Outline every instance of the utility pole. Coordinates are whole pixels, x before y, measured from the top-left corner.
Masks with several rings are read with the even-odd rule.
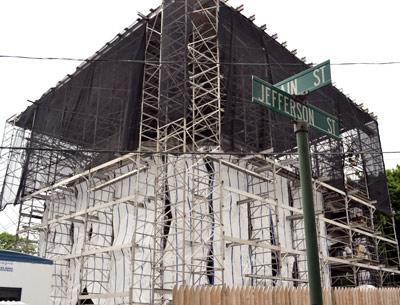
[[[300,181],[302,197],[302,203],[304,219],[304,225],[306,246],[308,273],[309,287],[310,305],[323,305],[323,301],[320,275],[319,256],[318,243],[315,218],[315,213],[313,195],[311,167],[308,130],[309,127],[307,122],[302,121],[295,122],[295,130],[298,149],[298,154],[300,165]]]

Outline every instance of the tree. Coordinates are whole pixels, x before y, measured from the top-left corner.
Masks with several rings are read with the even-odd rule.
[[[394,216],[396,231],[397,238],[399,238],[400,236],[400,165],[397,165],[395,169],[391,169],[386,171],[386,172],[389,194],[392,206],[394,212]]]
[[[395,215],[396,224],[400,224],[400,165],[397,165],[396,169],[386,170],[389,193],[392,205]]]
[[[0,232],[0,249],[5,250],[10,250],[24,253],[28,254],[32,254],[36,253],[36,246],[30,240],[26,239],[17,238],[16,236],[6,232],[2,232],[1,234]]]

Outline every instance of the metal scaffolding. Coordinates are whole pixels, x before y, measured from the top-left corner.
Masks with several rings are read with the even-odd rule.
[[[17,204],[20,208],[17,234],[25,242],[38,243],[38,255],[54,260],[51,304],[80,304],[85,300],[98,304],[165,304],[171,299],[174,285],[302,286],[308,284],[302,204],[298,171],[298,161],[292,141],[285,132],[291,128],[290,122],[244,101],[248,75],[264,72],[271,83],[284,68],[280,65],[274,76],[271,68],[222,64],[228,46],[220,43],[238,39],[238,46],[232,46],[231,60],[252,60],[260,51],[268,65],[276,61],[265,49],[245,48],[246,43],[227,26],[226,14],[243,19],[243,25],[263,36],[267,35],[241,14],[219,0],[164,0],[161,6],[142,18],[96,54],[92,59],[108,59],[82,65],[73,77],[65,80],[38,103],[32,119],[29,111],[8,121],[4,135],[1,160],[3,179],[0,205]],[[382,175],[384,169],[377,122],[347,99],[348,106],[367,122],[354,127],[343,110],[342,140],[333,140],[315,133],[311,137],[312,159],[322,281],[325,287],[372,285],[380,287],[398,285],[399,250],[392,214],[382,211],[391,204],[382,201]],[[131,62],[113,62],[120,52],[132,51],[123,43],[140,48]],[[78,100],[88,102],[87,109],[78,103],[71,111],[67,102],[75,87],[82,89]],[[45,102],[59,99],[57,92],[62,92],[63,110]],[[337,91],[327,91],[328,103],[334,105]],[[122,76],[111,86],[113,78],[103,71]],[[42,121],[54,114],[47,125]],[[143,58],[144,63],[139,65],[136,58]],[[131,98],[140,101],[134,107]],[[140,89],[128,87],[133,83]],[[136,146],[129,142],[137,139]]]

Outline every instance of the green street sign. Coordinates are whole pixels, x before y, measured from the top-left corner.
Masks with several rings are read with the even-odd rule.
[[[316,90],[331,83],[331,78],[330,61],[328,60],[318,65],[303,71],[280,82],[274,85],[287,93],[295,95],[298,95],[304,92],[311,92]]]
[[[314,106],[300,103],[294,100],[292,96],[284,91],[254,76],[252,78],[252,101],[260,104],[275,112],[282,114],[296,121],[304,121],[314,128],[328,135],[338,139],[340,138],[338,119],[334,116],[329,114]]]

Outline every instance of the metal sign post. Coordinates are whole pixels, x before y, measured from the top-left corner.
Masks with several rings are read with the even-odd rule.
[[[295,130],[298,149],[300,168],[300,184],[301,188],[305,236],[309,285],[310,305],[323,305],[319,259],[318,242],[316,230],[315,214],[314,205],[311,168],[308,130],[308,122],[300,121],[295,123]]]
[[[331,83],[330,66],[328,61],[293,76],[275,85],[270,84],[253,76],[252,83],[252,101],[262,105],[273,111],[293,119],[296,123],[295,128],[300,167],[300,184],[301,188],[306,246],[309,285],[310,305],[323,305],[320,271],[318,243],[315,216],[312,181],[311,165],[308,130],[310,126],[336,139],[340,138],[339,122],[337,118],[311,105],[307,105],[298,100],[297,95],[306,91],[310,92],[318,89]]]

